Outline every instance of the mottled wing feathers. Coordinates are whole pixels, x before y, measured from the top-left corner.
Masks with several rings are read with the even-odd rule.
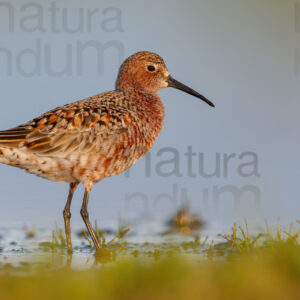
[[[126,100],[122,93],[116,95],[116,92],[108,92],[83,100],[57,108],[21,126],[8,130],[0,132],[0,146],[24,148],[29,151],[43,155],[50,155],[60,152],[69,153],[76,150],[83,152],[92,150],[96,147],[100,147],[108,138],[113,141],[114,137],[119,139],[121,134],[127,131],[128,127],[131,122],[127,107]]]
[[[30,130],[28,130],[25,128],[18,127],[8,130],[4,131],[0,131],[0,145],[5,146],[13,147],[17,147],[18,145],[26,139],[27,134],[31,133],[30,132]]]

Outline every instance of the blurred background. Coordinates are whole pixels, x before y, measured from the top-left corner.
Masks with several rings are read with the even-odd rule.
[[[165,89],[159,93],[166,107],[165,126],[151,153],[124,174],[106,179],[94,186],[89,205],[91,220],[97,219],[100,227],[117,227],[119,218],[129,223],[133,229],[159,231],[164,227],[165,221],[181,207],[187,205],[193,213],[201,215],[210,230],[221,231],[246,217],[250,225],[263,224],[265,219],[274,224],[278,216],[284,225],[299,219],[300,203],[300,141],[299,137],[300,47],[300,3],[292,0],[192,0],[186,1],[172,0],[143,2],[136,0],[39,1],[9,0],[0,2],[0,82],[1,92],[0,129],[7,129],[23,123],[55,107],[113,89],[120,64],[126,57],[140,50],[154,51],[163,57],[173,77],[203,94],[216,104],[215,110],[193,97],[173,89]],[[67,184],[47,181],[8,166],[0,165],[0,227],[18,227],[26,224],[44,227],[63,226],[62,212],[68,192]],[[72,206],[72,228],[84,227],[79,214],[83,193],[82,187],[76,194]]]

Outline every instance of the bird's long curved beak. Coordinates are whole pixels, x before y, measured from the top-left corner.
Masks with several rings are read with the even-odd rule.
[[[167,80],[168,86],[168,87],[172,87],[185,92],[198,98],[202,100],[212,107],[215,107],[215,105],[209,100],[205,97],[194,90],[183,84],[179,82],[169,75]]]

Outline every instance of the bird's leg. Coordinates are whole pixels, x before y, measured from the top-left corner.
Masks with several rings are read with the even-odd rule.
[[[68,198],[64,209],[63,212],[64,221],[65,225],[65,230],[67,242],[68,251],[72,251],[71,232],[70,220],[71,216],[70,208],[73,195],[76,190],[77,186],[78,186],[79,182],[73,182],[75,183],[70,183],[69,192]]]
[[[86,225],[88,231],[94,243],[96,250],[100,249],[101,247],[99,240],[98,240],[94,231],[90,223],[89,219],[89,215],[87,209],[88,202],[89,198],[89,196],[92,186],[91,184],[85,184],[85,192],[82,206],[81,211],[81,215]]]

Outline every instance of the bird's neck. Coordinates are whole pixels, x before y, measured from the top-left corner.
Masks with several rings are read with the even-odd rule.
[[[149,93],[144,91],[140,91],[135,89],[135,90],[128,91],[128,90],[123,93],[128,94],[128,98],[132,100],[129,101],[133,101],[135,106],[138,111],[142,113],[143,117],[147,125],[147,131],[152,132],[148,136],[151,141],[149,141],[152,147],[155,140],[160,133],[163,126],[164,121],[165,117],[165,107],[157,93]]]
[[[163,115],[164,117],[164,106],[157,92],[149,92],[144,90],[140,90],[135,88],[128,88],[124,89],[116,89],[119,91],[123,93],[129,97],[127,98],[140,105],[144,106],[144,108],[148,111],[158,115]]]
[[[149,117],[152,117],[156,119],[160,119],[164,120],[165,115],[165,111],[164,106],[160,98],[157,93],[158,92],[149,92],[138,90],[134,89],[136,90],[130,91],[131,97],[135,102],[142,106],[145,111],[145,112],[149,114]]]

